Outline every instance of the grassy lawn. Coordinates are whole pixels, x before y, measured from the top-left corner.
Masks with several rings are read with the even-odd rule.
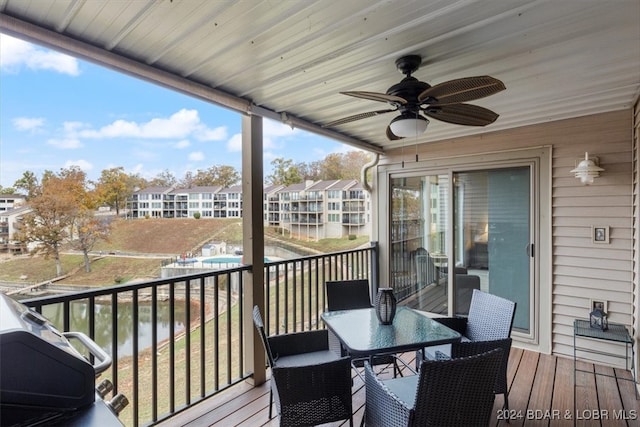
[[[95,251],[151,255],[156,254],[159,258],[135,258],[120,256],[93,257],[91,272],[85,272],[82,256],[64,253],[61,257],[64,274],[69,275],[58,283],[68,285],[105,286],[137,280],[149,280],[160,277],[161,257],[177,256],[182,253],[198,252],[203,244],[214,240],[226,242],[233,245],[241,245],[242,239],[241,221],[229,219],[141,219],[139,220],[115,220],[109,242],[101,242],[95,247]],[[20,256],[10,258],[0,264],[0,281],[23,283],[27,285],[54,279],[56,275],[55,263],[53,259],[45,259],[40,256]],[[326,253],[351,249],[367,244],[370,239],[366,236],[360,236],[353,240],[346,238],[324,239],[316,242],[306,241],[284,237],[268,227],[265,231],[266,244],[281,242],[293,249],[300,248],[301,252],[309,252]]]
[[[196,327],[190,331],[190,345],[187,349],[185,333],[174,340],[174,390],[175,406],[186,405],[187,394],[194,400],[198,399],[203,392],[208,393],[225,387],[230,378],[234,379],[242,376],[239,351],[241,336],[237,328],[240,323],[238,303],[231,305],[231,325],[229,325],[227,312],[223,312],[216,318],[210,318],[206,323],[204,329],[204,350],[201,345],[202,328]],[[293,314],[289,308],[289,323],[286,327],[289,332],[307,328],[300,325],[300,318],[305,317],[305,326],[309,319],[309,313],[302,314],[302,310],[306,310],[306,304],[300,303],[301,295],[305,294],[305,301],[310,301],[314,307],[318,296],[316,290],[321,289],[317,284],[313,274],[311,281],[300,274],[295,277],[296,286],[291,286],[293,275],[289,277],[289,285],[286,292],[283,288],[283,280],[280,281],[279,306],[281,311],[286,309],[285,301],[292,305],[295,297],[296,301],[298,324],[293,324]],[[151,352],[147,350],[141,352],[138,362],[138,398],[140,403],[139,414],[141,422],[148,422],[152,417],[153,384],[152,377],[153,361]],[[169,344],[157,353],[157,370],[160,374],[156,379],[158,412],[160,416],[169,412],[171,395],[170,384],[171,362]],[[128,358],[120,360],[118,369],[120,392],[133,397],[133,359]],[[275,315],[276,301],[272,299],[270,305],[271,319],[263,319],[269,323],[270,334],[279,329],[282,334],[285,325],[275,325],[276,316],[282,320],[283,314]],[[127,425],[132,425],[132,411],[129,406],[120,415],[120,419]],[[186,389],[186,365],[187,353],[190,358],[190,394]],[[200,378],[203,368],[206,372],[204,391],[200,387]],[[205,354],[205,365],[201,366],[200,357],[203,350]],[[197,317],[197,303],[192,308],[193,318]],[[231,351],[230,358],[226,350],[230,339]],[[244,327],[252,329],[254,324],[250,323]],[[322,273],[317,281],[323,282]],[[275,295],[275,291],[272,287],[270,295]],[[104,376],[109,378],[109,372]]]
[[[110,241],[102,243],[94,250],[127,254],[156,254],[157,258],[116,256],[94,257],[90,274],[84,271],[83,256],[64,253],[61,258],[66,277],[58,283],[67,285],[108,286],[135,280],[149,280],[160,277],[161,258],[186,252],[198,253],[202,244],[215,240],[238,246],[242,240],[240,221],[235,220],[156,220],[144,220],[115,221]],[[174,340],[174,379],[168,374],[171,370],[170,343],[157,351],[157,385],[158,413],[162,415],[170,410],[170,384],[174,385],[175,403],[178,407],[186,403],[187,351],[191,358],[191,399],[200,397],[200,376],[204,368],[206,372],[205,392],[210,392],[225,386],[229,378],[236,378],[242,375],[239,362],[239,342],[242,338],[238,330],[239,320],[238,307],[235,303],[231,309],[231,329],[226,312],[208,320],[203,330],[197,326],[188,333],[192,344],[186,348],[186,335],[182,334]],[[281,277],[278,304],[281,313],[275,313],[276,300],[270,299],[271,319],[265,319],[270,325],[271,333],[285,328],[290,331],[306,329],[311,314],[306,312],[310,305],[315,308],[324,273],[317,275],[306,273],[290,274],[286,290]],[[153,358],[150,350],[141,351],[136,366],[131,357],[118,360],[118,379],[121,392],[130,398],[134,397],[132,380],[135,367],[138,375],[138,395],[140,418],[145,423],[152,418],[151,406],[153,385],[152,376]],[[54,260],[40,257],[21,256],[8,259],[0,264],[0,280],[30,284],[54,279],[56,273]],[[327,253],[355,248],[368,243],[368,237],[328,239],[317,242],[307,242],[282,236],[271,229],[265,230],[266,245],[276,240],[294,248],[303,248],[308,252]],[[128,406],[120,416],[125,425],[132,425],[132,410]],[[282,310],[289,310],[288,325],[274,325],[275,318],[284,319]],[[225,350],[230,339],[232,352],[229,356]],[[113,378],[112,371],[103,373],[103,378]],[[200,355],[205,352],[205,365],[201,366]],[[204,336],[205,348],[200,347],[202,332]],[[294,305],[298,308],[295,314],[288,308]],[[205,304],[212,306],[211,297],[207,297]],[[276,295],[275,289],[270,289],[272,297]],[[203,302],[193,301],[194,307]],[[306,325],[299,325],[302,318]],[[227,373],[226,366],[232,366]],[[176,304],[186,304],[183,300]],[[246,328],[254,328],[250,323]]]

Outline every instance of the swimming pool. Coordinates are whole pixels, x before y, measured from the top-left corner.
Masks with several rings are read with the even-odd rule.
[[[202,263],[218,264],[242,264],[242,257],[238,256],[234,256],[236,257],[220,257],[210,258],[203,260],[202,259]]]
[[[198,261],[197,258],[179,258],[176,262],[179,264],[185,265],[188,264],[193,264],[197,262]]]
[[[203,263],[214,264],[236,264],[243,265],[243,257],[239,256],[228,256],[226,257],[219,257],[209,258],[201,261]],[[265,257],[263,262],[270,262],[269,258]]]

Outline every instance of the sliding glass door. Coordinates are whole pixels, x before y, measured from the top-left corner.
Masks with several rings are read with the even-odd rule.
[[[446,314],[448,306],[446,288],[448,207],[449,191],[449,174],[435,174],[431,175],[392,179],[391,222],[391,281],[397,298],[407,305],[427,311]]]
[[[530,330],[531,258],[532,229],[531,224],[531,175],[529,166],[517,167],[454,173],[455,190],[454,195],[455,204],[454,223],[456,248],[455,255],[455,264],[460,270],[453,279],[452,284],[456,298],[456,314],[465,314],[472,289],[479,288],[490,293],[504,297],[518,303],[514,327],[526,331]]]
[[[431,174],[427,172],[408,177],[391,178],[391,280],[400,304],[408,305],[429,312],[447,315],[462,315],[467,314],[473,289],[479,289],[518,302],[514,328],[528,334],[532,328],[533,266],[532,165],[521,165],[509,167],[462,170],[451,167],[448,171]]]

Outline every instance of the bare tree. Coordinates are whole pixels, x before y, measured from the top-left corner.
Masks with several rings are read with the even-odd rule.
[[[93,210],[83,210],[76,220],[76,224],[78,237],[74,243],[74,247],[82,251],[83,255],[86,272],[91,272],[91,267],[89,254],[93,249],[96,243],[100,240],[108,241],[111,230],[111,217],[97,217]]]

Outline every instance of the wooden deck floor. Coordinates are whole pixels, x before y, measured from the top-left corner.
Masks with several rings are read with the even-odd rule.
[[[509,364],[509,376],[510,392],[509,397],[511,421],[508,425],[504,419],[502,410],[503,400],[502,394],[496,397],[494,414],[491,426],[574,426],[612,426],[640,426],[640,401],[636,397],[633,383],[620,378],[632,378],[627,371],[578,361],[578,367],[591,373],[577,373],[577,410],[573,411],[573,360],[514,348],[511,353]],[[224,427],[237,426],[279,426],[278,417],[268,419],[269,383],[256,388],[243,384],[235,387],[221,395],[211,398],[164,422],[161,426],[189,426],[193,427],[210,426]],[[354,425],[359,426],[364,413],[365,395],[364,386],[360,377],[354,374],[353,398],[354,414]],[[403,354],[403,359],[413,367],[413,354]],[[327,424],[326,426],[349,426],[348,422]],[[391,369],[387,368],[380,375],[392,375]],[[595,372],[612,376],[595,375]]]

